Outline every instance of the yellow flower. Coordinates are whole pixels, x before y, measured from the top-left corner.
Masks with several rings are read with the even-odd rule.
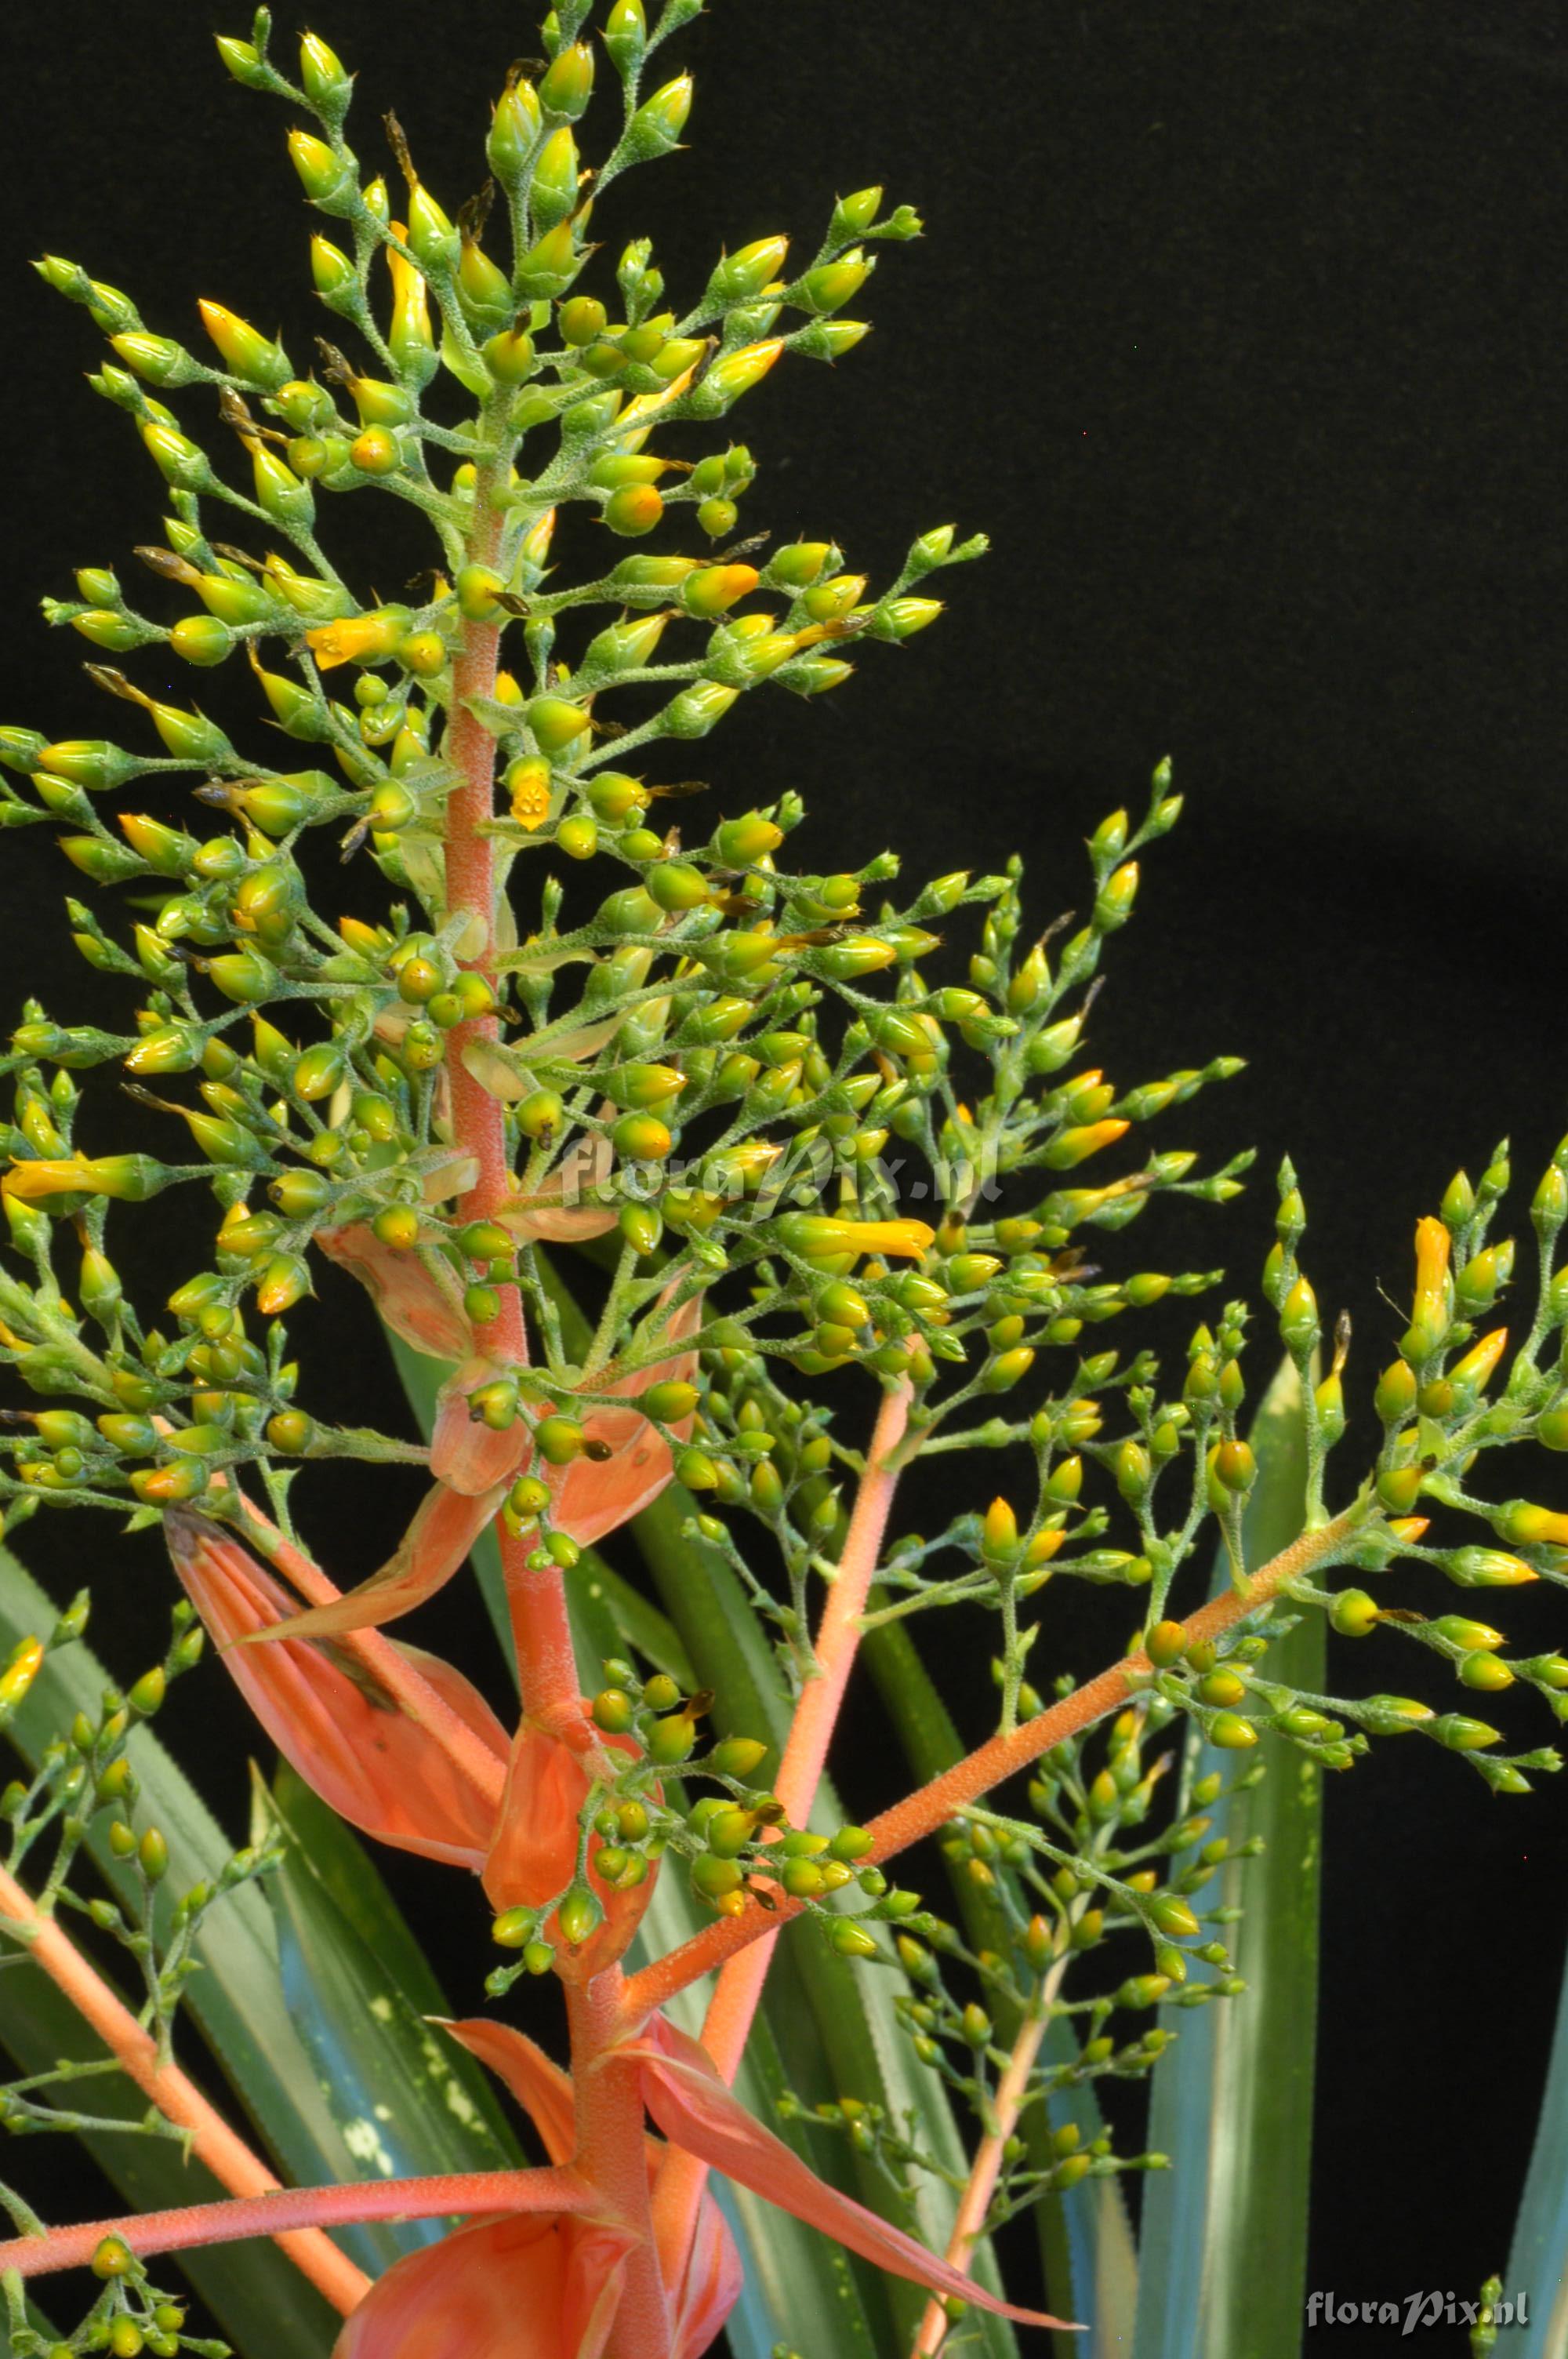
[[[1444,1223],[1427,1215],[1418,1222],[1416,1232],[1416,1277],[1411,1322],[1440,1333],[1449,1323],[1448,1274],[1451,1247],[1450,1234]]]
[[[326,670],[351,661],[376,661],[389,655],[405,630],[402,618],[373,614],[330,622],[308,630],[304,636],[320,669]]]
[[[913,1219],[869,1221],[792,1213],[781,1224],[786,1243],[808,1258],[871,1253],[920,1259],[935,1242],[935,1232],[927,1223]]]
[[[41,1159],[15,1163],[0,1185],[5,1194],[24,1202],[61,1194],[93,1191],[94,1182],[92,1167],[80,1156],[60,1159]]]

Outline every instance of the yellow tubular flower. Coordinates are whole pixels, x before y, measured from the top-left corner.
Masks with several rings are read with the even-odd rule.
[[[1417,1321],[1434,1324],[1447,1321],[1446,1285],[1451,1248],[1449,1231],[1442,1222],[1428,1215],[1418,1222],[1416,1232],[1416,1282],[1412,1313]]]
[[[389,655],[406,627],[403,620],[376,614],[331,622],[308,630],[304,635],[320,669],[327,670],[351,661],[376,661]]]
[[[935,1242],[935,1232],[927,1223],[913,1219],[873,1221],[800,1214],[787,1216],[781,1225],[787,1244],[808,1257],[847,1254],[875,1254],[920,1259]]]

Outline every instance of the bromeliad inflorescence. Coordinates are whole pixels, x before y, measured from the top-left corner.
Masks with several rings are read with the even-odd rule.
[[[1100,1337],[1216,1283],[1136,1265],[1120,1234],[1158,1196],[1236,1194],[1249,1160],[1210,1173],[1142,1134],[1237,1060],[1119,1086],[1085,1060],[1107,940],[1131,914],[1141,857],[1176,822],[1169,766],[1094,832],[1080,918],[1035,930],[1019,864],[911,888],[889,853],[855,870],[793,868],[800,797],[714,818],[695,750],[741,696],[840,687],[863,648],[896,651],[939,614],[937,571],[979,555],[946,526],[878,590],[828,541],[745,531],[758,468],[727,421],[778,363],[836,360],[866,332],[846,316],[878,245],[920,226],[871,188],[838,201],[815,253],[793,271],[783,235],[721,253],[701,290],[668,293],[650,245],[603,234],[612,183],[680,139],[689,77],[657,82],[658,51],[697,12],[563,0],[494,103],[487,179],[449,212],[391,117],[378,178],[346,144],[351,77],[314,35],[297,84],[272,60],[267,12],[220,50],[244,86],[284,99],[316,126],[288,134],[308,200],[316,294],[332,317],[308,371],[245,319],[200,305],[214,360],[147,325],[129,298],[56,256],[38,266],[109,343],[93,385],[125,417],[169,490],[138,600],[85,566],[76,601],[45,603],[100,654],[91,681],[124,706],[127,742],[0,730],[0,824],[52,823],[70,863],[107,897],[68,904],[78,949],[128,989],[125,1030],[61,1024],[35,1001],[3,1059],[12,1092],[0,1361],[14,1373],[0,1473],[7,1530],[42,1509],[90,1506],[161,1527],[187,1601],[170,1652],[123,1695],[44,1736],[16,1725],[33,1766],[5,1791],[0,1928],[88,2016],[103,2061],[26,2073],[3,2095],[6,2126],[102,2129],[59,2092],[100,2071],[129,2071],[152,2105],[141,2130],[187,2138],[234,2199],[89,2228],[48,2231],[19,2196],[5,2248],[13,2350],[44,2348],[20,2291],[30,2276],[92,2259],[105,2289],[64,2348],[204,2350],[143,2264],[161,2251],[272,2234],[341,2314],[339,2357],[697,2359],[738,2297],[742,2262],[706,2186],[710,2167],[826,2230],[849,2251],[932,2290],[903,2321],[902,2347],[934,2354],[953,2313],[1006,2308],[964,2273],[996,2226],[1046,2195],[1129,2166],[1093,2112],[1095,2083],[1148,2072],[1173,2033],[1152,2019],[1239,1995],[1216,1879],[1256,1845],[1214,1830],[1260,1772],[1241,1758],[1267,1731],[1321,1768],[1347,1768],[1371,1735],[1418,1731],[1461,1754],[1497,1791],[1553,1767],[1467,1710],[1309,1691],[1280,1675],[1271,1647],[1291,1614],[1325,1614],[1337,1632],[1386,1625],[1454,1671],[1465,1707],[1519,1681],[1568,1713],[1568,1661],[1507,1655],[1504,1636],[1325,1578],[1429,1566],[1469,1590],[1568,1579],[1568,1516],[1472,1488],[1483,1453],[1522,1438],[1568,1447],[1568,1147],[1533,1206],[1539,1305],[1521,1342],[1486,1325],[1513,1249],[1487,1242],[1509,1173],[1502,1156],[1422,1221],[1411,1322],[1375,1404],[1386,1439],[1378,1464],[1330,1513],[1328,1454],[1346,1433],[1343,1326],[1325,1375],[1314,1292],[1300,1264],[1303,1202],[1289,1167],[1265,1277],[1287,1358],[1306,1477],[1290,1545],[1258,1561],[1240,1301],[1200,1326],[1175,1377]],[[532,1976],[564,1989],[569,2078],[503,2015],[446,2031],[500,2077],[533,2119],[547,2166],[282,2189],[173,2061],[174,2001],[201,1954],[205,1913],[279,1863],[264,1844],[160,1916],[161,1832],[136,1818],[126,1734],[199,1653],[200,1620],[263,1727],[309,1788],[376,1841],[474,1874],[501,1955],[479,1972],[489,1997],[516,2007]],[[934,2112],[784,2092],[774,2136],[728,2086],[741,2062],[777,1935],[801,1914],[838,1971],[861,1961],[900,1979],[886,2006]],[[994,1732],[965,1753],[933,1693],[917,1767],[925,1782],[863,1827],[825,1799],[822,1778],[853,1664],[909,1698],[930,1684],[909,1635],[939,1614],[995,1659]],[[367,1290],[430,1409],[422,1439],[340,1422],[330,1353],[297,1361],[286,1335],[325,1260]],[[392,1559],[344,1583],[310,1553],[295,1486],[337,1459],[425,1470],[428,1489]],[[520,1716],[384,1630],[496,1548]],[[114,1260],[121,1209],[180,1187],[216,1202],[188,1275],[154,1314],[137,1310]],[[367,603],[327,545],[335,502],[379,490],[409,509],[436,569]],[[1079,1687],[1061,1666],[1044,1602],[1064,1579],[1130,1592],[1140,1612],[1128,1655]],[[897,1484],[914,1461],[989,1451],[1000,1472],[933,1534],[897,1533]],[[249,669],[265,724],[238,742],[167,687],[178,666]],[[470,2223],[407,2253],[373,2285],[321,2232],[373,2219]],[[755,1637],[749,1703],[705,1679],[682,1600]],[[113,1067],[172,1143],[124,1153],[77,1075]],[[670,1613],[662,1620],[592,1553],[634,1523]],[[950,1919],[885,1865],[936,1835],[951,1878]],[[138,2017],[61,1918],[125,1950],[146,1988]],[[373,862],[390,891],[374,919],[338,912],[341,862]],[[114,1897],[80,1900],[71,1881],[103,1821]],[[594,97],[620,103],[606,154],[583,164],[577,131]],[[1177,1593],[1217,1528],[1225,1574],[1207,1603]],[[700,2045],[665,2011],[720,1967]],[[26,1634],[0,1689],[17,1703],[46,1657]],[[628,1597],[594,1660],[583,1614]]]

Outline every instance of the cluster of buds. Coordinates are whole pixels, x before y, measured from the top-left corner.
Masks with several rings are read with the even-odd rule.
[[[10,2324],[9,2348],[17,2359],[73,2359],[77,2353],[103,2353],[114,2359],[175,2359],[181,2353],[198,2354],[200,2359],[230,2359],[230,2346],[219,2341],[186,2333],[187,2303],[158,2288],[123,2237],[113,2234],[101,2240],[88,2265],[102,2288],[70,2343],[53,2341],[29,2322],[18,2285]]]

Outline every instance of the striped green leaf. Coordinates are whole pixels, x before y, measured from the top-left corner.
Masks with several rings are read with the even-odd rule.
[[[1518,2216],[1503,2291],[1505,2300],[1524,2289],[1531,2298],[1528,2324],[1515,2327],[1502,2339],[1512,2359],[1568,2359],[1568,1975],[1565,1972],[1530,2167]]]
[[[283,1764],[270,1790],[259,1787],[252,1839],[280,1841],[284,1860],[265,1886],[276,1930],[284,1995],[301,2040],[316,2069],[346,2143],[363,2169],[389,2177],[515,2168],[524,2159],[481,2067],[428,2021],[450,2012],[436,1977],[358,1838]],[[435,2220],[401,2223],[395,2231],[406,2250],[439,2239],[449,2223]],[[481,1902],[475,1901],[476,1931],[484,1922]]]
[[[1262,1855],[1226,1865],[1205,1897],[1244,1910],[1232,1947],[1245,1995],[1164,2017],[1180,2035],[1153,2073],[1149,2142],[1173,2167],[1145,2180],[1134,2359],[1279,2359],[1300,2347],[1303,2326],[1317,1995],[1322,1772],[1284,1742],[1271,1746],[1262,1784],[1212,1811],[1214,1836],[1263,1839]],[[1263,1398],[1251,1436],[1260,1471],[1245,1513],[1248,1562],[1260,1564],[1300,1535],[1305,1512],[1305,1443],[1298,1376],[1286,1362]],[[1325,1636],[1322,1616],[1308,1613],[1270,1648],[1270,1674],[1317,1692],[1324,1683]],[[1184,1791],[1210,1772],[1234,1773],[1238,1757],[1189,1740],[1184,1764]],[[1223,1556],[1213,1579],[1217,1595],[1229,1585]]]

